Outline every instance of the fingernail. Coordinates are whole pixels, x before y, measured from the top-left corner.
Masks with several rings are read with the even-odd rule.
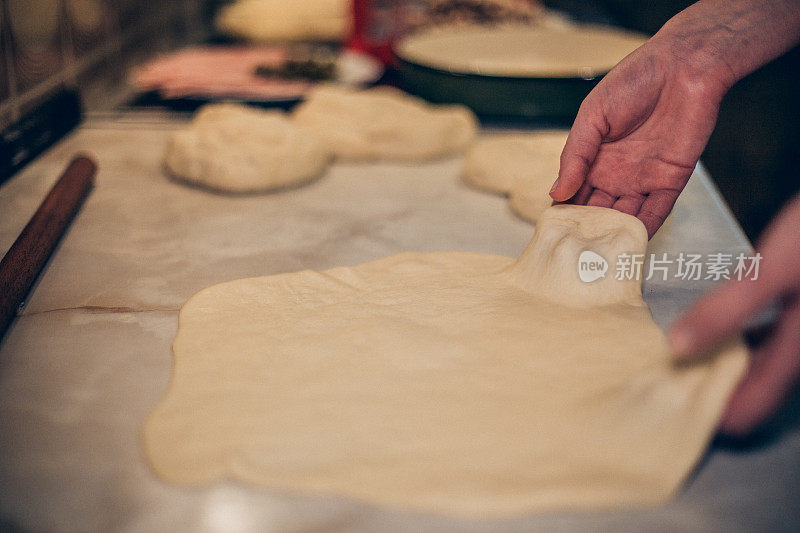
[[[690,331],[689,331],[684,328],[676,328],[671,331],[668,337],[668,342],[675,356],[680,359],[691,355],[693,344],[693,336]]]
[[[549,192],[549,194],[552,194],[554,192],[558,185],[559,181],[560,178],[557,177]]]

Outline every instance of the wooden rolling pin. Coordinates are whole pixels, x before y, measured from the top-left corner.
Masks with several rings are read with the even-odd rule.
[[[92,187],[97,166],[93,160],[86,156],[80,155],[74,158],[62,175],[49,192],[35,213],[0,263],[0,340],[2,338],[14,318],[32,286]]]

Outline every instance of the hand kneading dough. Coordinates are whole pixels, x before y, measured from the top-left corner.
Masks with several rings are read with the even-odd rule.
[[[671,496],[701,456],[730,394],[747,364],[743,346],[733,345],[694,366],[673,366],[665,340],[640,295],[640,282],[614,280],[616,257],[620,252],[644,253],[648,237],[639,220],[612,210],[594,207],[556,206],[543,213],[531,242],[519,259],[471,253],[407,253],[351,267],[238,280],[202,290],[182,308],[174,350],[174,374],[168,395],[147,420],[144,433],[146,453],[157,473],[170,482],[197,484],[230,477],[285,490],[352,497],[372,503],[463,516],[498,516],[556,509],[592,509],[660,503]],[[588,249],[608,258],[609,276],[584,284],[577,277],[578,254]]]
[[[261,110],[234,104],[212,104],[200,109],[187,129],[175,133],[168,143],[164,159],[167,170],[178,178],[216,190],[228,192],[246,192],[267,191],[307,181],[319,175],[326,169],[330,159],[329,153],[320,141],[294,124],[280,112]]]
[[[523,218],[535,222],[544,210],[553,203],[548,193],[558,174],[560,158],[568,133],[564,131],[549,131],[529,134],[513,134],[489,136],[478,140],[468,152],[463,169],[463,177],[466,182],[475,187],[491,192],[508,195],[512,210]]]
[[[394,88],[382,87],[359,91],[332,87],[322,87],[312,92],[304,103],[299,105],[293,115],[297,123],[311,130],[326,143],[335,156],[355,160],[383,159],[416,161],[440,157],[463,151],[474,140],[477,130],[477,120],[469,109],[461,105],[434,106]]]

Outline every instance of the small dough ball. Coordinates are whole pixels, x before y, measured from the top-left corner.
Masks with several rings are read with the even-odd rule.
[[[221,33],[257,42],[270,41],[344,41],[350,26],[350,2],[345,0],[239,0],[232,4],[222,7],[216,20],[216,26]]]
[[[427,160],[461,152],[471,144],[477,134],[477,119],[469,109],[460,105],[434,106],[394,88],[380,87],[360,91],[330,87],[321,87],[312,92],[306,100],[294,112],[294,118],[297,123],[311,130],[324,141],[335,156],[353,160],[380,159],[414,161]]]
[[[248,192],[267,191],[307,181],[319,175],[327,168],[330,156],[321,141],[295,125],[282,112],[261,110],[238,104],[211,104],[203,107],[196,115],[187,129],[177,132],[170,138],[163,161],[171,174],[186,181],[224,192]]]
[[[470,185],[489,192],[508,195],[511,207],[522,218],[535,222],[542,211],[551,205],[552,201],[549,195],[549,191],[558,174],[560,157],[568,133],[564,131],[546,131],[528,134],[505,134],[486,137],[476,142],[467,154],[462,174],[464,180]]]

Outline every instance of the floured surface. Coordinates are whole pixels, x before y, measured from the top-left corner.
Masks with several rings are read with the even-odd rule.
[[[561,154],[569,132],[553,130],[530,133],[516,133],[483,137],[476,141],[466,154],[462,177],[467,183],[479,189],[508,196],[511,209],[522,218],[535,222],[544,210],[552,204],[549,192],[558,174]]]
[[[21,316],[0,345],[0,488],[0,519],[24,531],[59,531],[66,524],[80,531],[310,531],[484,533],[616,531],[768,531],[777,527],[800,532],[800,511],[795,502],[800,475],[800,408],[780,422],[778,435],[766,445],[742,450],[715,444],[674,500],[659,507],[610,512],[547,513],[494,520],[463,520],[440,515],[409,513],[335,497],[309,496],[231,480],[200,486],[165,483],[147,462],[141,441],[143,421],[167,393],[173,371],[172,343],[178,327],[178,309],[197,291],[230,280],[311,269],[318,271],[370,261],[403,252],[454,250],[517,257],[530,240],[533,228],[508,211],[504,199],[463,186],[460,158],[428,164],[332,164],[327,177],[304,186],[266,195],[215,195],[163,178],[162,152],[170,133],[184,126],[186,117],[167,118],[162,112],[138,111],[109,115],[90,115],[80,128],[0,187],[0,246],[9,247],[75,152],[93,151],[100,165],[96,186],[50,261]],[[706,171],[699,167],[675,206],[672,224],[649,241],[648,253],[751,253],[751,248],[723,207]],[[656,278],[646,282],[643,295],[662,329],[715,282]]]
[[[659,503],[671,496],[703,452],[727,398],[745,365],[744,349],[736,346],[699,366],[674,368],[660,330],[653,322],[635,281],[617,281],[611,276],[586,285],[577,279],[577,257],[588,248],[612,261],[620,252],[642,253],[646,244],[644,229],[633,217],[598,208],[562,206],[547,210],[529,247],[518,260],[492,255],[460,253],[402,254],[352,267],[239,280],[202,290],[183,307],[174,346],[175,366],[170,391],[145,424],[145,448],[152,465],[161,476],[174,483],[203,483],[231,477],[286,490],[344,496],[379,504],[463,516],[500,516],[552,509],[594,509]]]

